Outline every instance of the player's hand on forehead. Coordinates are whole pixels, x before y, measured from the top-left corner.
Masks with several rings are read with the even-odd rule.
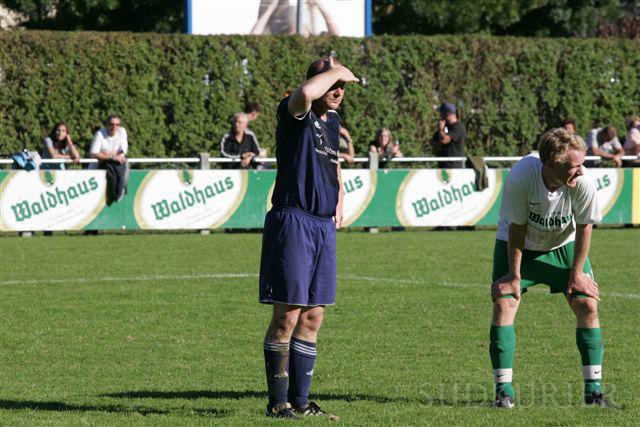
[[[359,79],[355,77],[355,75],[346,67],[340,64],[336,65],[334,60],[332,56],[329,56],[329,69],[339,69],[339,80],[346,83],[355,83],[359,82]]]

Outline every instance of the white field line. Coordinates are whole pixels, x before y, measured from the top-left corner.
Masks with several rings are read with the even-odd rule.
[[[113,277],[56,279],[14,280],[0,281],[0,285],[45,284],[91,283],[102,282],[121,282],[134,281],[143,282],[158,281],[181,280],[196,280],[240,278],[257,278],[259,274],[251,273],[212,273],[210,274],[186,275],[148,275]],[[389,278],[354,275],[341,275],[338,279],[350,281],[375,283],[404,284],[415,284],[434,285],[446,287],[469,288],[480,288],[483,284],[471,283],[460,283],[443,281],[439,282],[430,282],[423,279]],[[636,293],[603,292],[603,296],[619,297],[624,298],[640,299],[640,294]]]

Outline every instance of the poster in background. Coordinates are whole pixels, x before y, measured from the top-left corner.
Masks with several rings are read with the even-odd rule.
[[[370,5],[371,0],[304,0],[300,2],[295,0],[187,0],[186,11],[187,33],[204,35],[221,34],[265,35],[292,35],[297,33],[298,4],[302,4],[302,35],[334,35],[350,37],[365,37],[368,25],[365,18],[370,16],[365,12]]]
[[[493,168],[487,171],[488,187],[482,191],[476,191],[475,178],[475,172],[471,169],[428,169],[411,171],[405,179],[398,192],[397,197],[396,212],[403,226],[453,226],[473,225],[486,215],[498,198],[501,188],[501,173]]]
[[[137,191],[134,206],[134,216],[141,229],[202,229],[217,228],[231,217],[245,196],[247,188],[247,172],[243,170],[196,170],[192,171],[165,170],[148,172]]]
[[[106,202],[106,179],[104,170],[84,171],[14,171],[0,183],[0,231],[62,230],[80,230],[92,221],[104,207]]]

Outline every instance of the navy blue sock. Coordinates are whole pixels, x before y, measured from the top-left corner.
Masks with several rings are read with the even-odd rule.
[[[300,408],[307,405],[315,361],[317,356],[316,343],[293,338],[291,342],[289,361],[289,370],[291,380],[288,393],[289,401],[294,408]]]
[[[264,349],[265,367],[267,380],[269,401],[269,408],[282,404],[287,402],[288,378],[287,367],[289,360],[289,343],[272,343],[264,342]]]

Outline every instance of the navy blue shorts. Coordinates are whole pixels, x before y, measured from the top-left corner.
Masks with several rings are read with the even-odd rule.
[[[332,218],[321,218],[300,210],[288,208],[270,210],[266,215],[263,238],[259,285],[259,299],[261,303],[279,303],[300,306],[311,306],[330,305],[335,303],[336,289],[336,230]]]

